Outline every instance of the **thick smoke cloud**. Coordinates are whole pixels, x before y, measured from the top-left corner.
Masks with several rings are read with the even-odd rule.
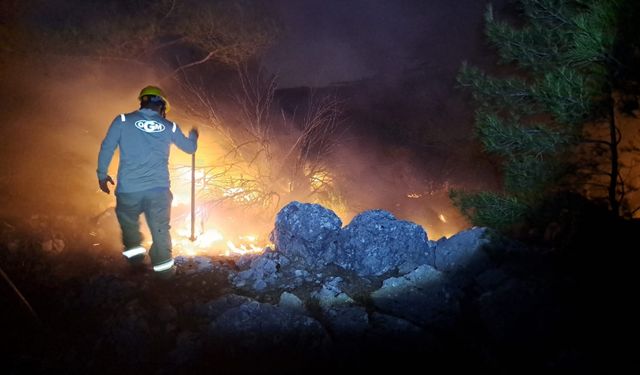
[[[421,223],[427,227],[440,225],[435,235],[451,234],[451,227],[442,227],[439,213],[451,217],[457,214],[446,198],[447,183],[473,185],[484,179],[484,170],[465,152],[470,141],[471,116],[460,94],[455,92],[453,78],[462,60],[483,62],[490,54],[485,48],[481,31],[483,2],[468,0],[459,2],[437,1],[310,1],[279,0],[272,3],[283,26],[281,37],[266,54],[264,63],[268,71],[277,73],[280,88],[309,85],[323,86],[338,82],[366,81],[355,85],[355,95],[347,96],[346,131],[331,162],[336,172],[336,182],[344,184],[346,197],[352,205],[351,212],[345,213],[345,221],[359,210],[381,208],[390,210],[400,217]],[[38,213],[77,214],[89,218],[114,205],[114,198],[98,191],[95,174],[97,151],[109,124],[116,115],[136,109],[136,96],[140,88],[157,80],[153,72],[143,66],[60,56],[22,56],[7,54],[2,57],[2,81],[0,85],[0,100],[4,117],[1,130],[0,202],[2,216],[22,217]],[[459,229],[465,224],[460,218],[452,228]],[[114,176],[117,159],[111,163]],[[413,192],[420,198],[409,198]]]

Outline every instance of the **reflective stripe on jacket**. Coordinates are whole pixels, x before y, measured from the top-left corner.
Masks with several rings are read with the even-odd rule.
[[[195,134],[190,134],[186,138],[178,125],[165,119],[158,113],[150,109],[142,109],[134,112],[117,116],[112,122],[102,143],[98,158],[98,166],[97,171],[98,179],[105,179],[108,173],[108,168],[116,148],[119,147],[120,155],[116,193],[123,193],[143,191],[156,188],[170,188],[168,164],[171,143],[175,144],[178,148],[187,153],[194,153],[197,148],[197,138]]]

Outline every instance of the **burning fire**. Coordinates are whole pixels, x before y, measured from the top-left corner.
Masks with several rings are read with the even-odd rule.
[[[230,198],[234,201],[240,203],[248,203],[253,201],[257,198],[257,194],[254,192],[247,192],[244,188],[238,187],[231,187],[225,189],[222,195],[225,197]]]
[[[326,185],[331,186],[333,183],[333,177],[327,171],[321,170],[323,171],[318,171],[312,174],[310,178],[310,184],[314,190],[318,190]]]
[[[238,256],[248,254],[262,253],[267,248],[273,246],[267,239],[247,232],[261,232],[261,228],[256,231],[255,226],[249,228],[244,221],[239,225],[235,225],[234,215],[209,218],[208,205],[196,207],[195,218],[194,238],[191,238],[191,215],[184,212],[191,205],[191,167],[177,167],[174,177],[180,181],[174,192],[173,207],[182,212],[182,216],[174,219],[172,224],[176,228],[172,231],[173,247],[176,254],[186,256]],[[194,181],[198,196],[205,200],[218,199],[227,203],[247,207],[257,199],[257,194],[252,186],[237,184],[234,179],[221,179],[214,173],[207,172],[203,169],[196,169]],[[450,220],[441,212],[435,212],[435,217],[428,221],[414,218],[415,222],[420,224],[435,237],[451,235],[455,219]],[[331,186],[334,182],[333,176],[326,170],[307,171],[311,189],[319,191]],[[323,203],[344,219],[346,208],[342,209],[341,200],[333,200]],[[405,194],[408,199],[417,200],[426,197],[423,192],[411,191]],[[237,228],[244,228],[240,233]]]
[[[235,236],[223,233],[223,231],[207,224],[209,213],[205,207],[196,206],[195,217],[194,240],[191,239],[191,215],[187,214],[177,220],[179,224],[171,223],[178,228],[172,231],[172,238],[174,253],[185,256],[214,255],[233,256],[263,252],[270,242],[262,239],[258,236],[250,234]],[[178,167],[175,171],[175,178],[181,182],[174,192],[172,207],[176,208],[183,207],[189,207],[191,203],[190,192],[186,187],[191,187],[191,167]],[[240,187],[228,187],[222,192],[223,196],[239,203],[253,199],[252,193],[246,191]],[[212,177],[208,177],[204,170],[196,168],[195,173],[195,186],[198,191],[205,194],[210,194]]]
[[[260,236],[252,235],[246,235],[240,236],[233,240],[227,237],[216,228],[202,229],[196,232],[194,241],[191,240],[190,220],[185,220],[185,225],[177,229],[173,238],[173,243],[174,251],[179,255],[189,256],[206,255],[214,255],[235,256],[263,252],[266,247],[270,245],[268,242],[261,242]]]

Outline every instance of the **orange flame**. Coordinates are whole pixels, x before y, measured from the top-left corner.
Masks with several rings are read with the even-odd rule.
[[[196,210],[196,223],[200,223],[200,228],[196,228],[195,240],[191,242],[191,223],[190,216],[185,218],[181,224],[172,234],[174,253],[177,255],[187,256],[208,255],[238,256],[253,253],[258,253],[263,252],[265,248],[272,246],[270,242],[264,241],[258,236],[254,234],[246,234],[232,238],[216,228],[204,228],[204,224],[202,218],[207,216],[204,208],[198,207]],[[182,203],[190,201],[180,195],[175,195],[174,200]]]

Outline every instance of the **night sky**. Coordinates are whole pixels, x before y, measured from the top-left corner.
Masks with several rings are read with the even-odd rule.
[[[272,2],[285,27],[284,35],[265,56],[265,65],[277,74],[282,87],[305,85],[315,86],[344,81],[352,81],[380,74],[390,74],[425,64],[431,69],[445,72],[443,79],[450,78],[463,60],[471,60],[486,52],[483,44],[482,17],[486,5],[483,1],[468,0],[458,1],[436,0],[429,1],[411,0],[394,1],[366,0],[342,1],[280,0]],[[503,1],[493,2],[498,7]]]

